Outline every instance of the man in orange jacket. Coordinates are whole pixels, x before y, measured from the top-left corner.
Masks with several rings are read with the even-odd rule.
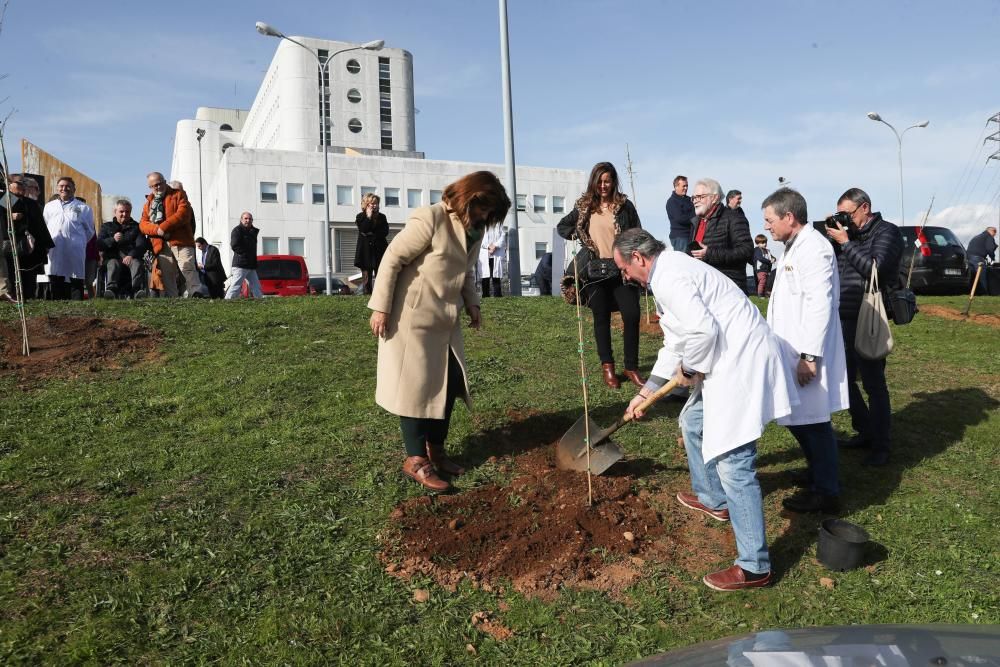
[[[140,223],[140,230],[149,237],[162,277],[166,297],[178,297],[177,282],[177,271],[183,273],[187,286],[187,296],[201,297],[201,285],[196,266],[193,235],[190,221],[192,213],[185,191],[169,187],[161,173],[152,171],[146,178],[151,192],[146,198]]]

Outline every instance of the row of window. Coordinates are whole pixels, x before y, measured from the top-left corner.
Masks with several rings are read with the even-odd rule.
[[[287,240],[287,253],[281,253],[279,246],[280,239],[277,237],[261,237],[261,254],[265,255],[286,254],[292,255],[305,256],[305,239],[300,237],[289,237]]]
[[[285,204],[304,204],[304,183],[285,183]],[[278,182],[260,182],[260,202],[265,203],[278,203]],[[336,185],[336,204],[343,206],[355,205],[354,186]],[[385,187],[382,198],[382,207],[401,207],[402,188]],[[406,208],[417,208],[424,205],[424,191],[420,189],[406,189]],[[324,204],[324,186],[320,184],[311,184],[311,203],[316,204]],[[533,212],[547,212],[548,197],[544,195],[532,195]],[[551,196],[551,213],[565,213],[565,198],[561,196]],[[527,195],[518,194],[516,198],[517,211],[525,211],[527,207]],[[442,191],[431,189],[427,203],[434,204],[441,200]],[[360,199],[369,193],[377,193],[378,189],[373,186],[360,186]]]

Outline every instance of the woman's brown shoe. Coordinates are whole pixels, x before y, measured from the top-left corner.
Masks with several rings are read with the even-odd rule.
[[[627,369],[623,371],[623,375],[635,385],[641,388],[645,385],[645,381],[640,377],[637,370]]]
[[[602,363],[603,378],[605,383],[612,389],[620,389],[620,383],[615,372],[615,364],[613,363]]]
[[[427,442],[426,447],[428,458],[434,467],[440,472],[456,476],[463,474],[465,470],[464,468],[446,456],[443,444],[434,444]]]
[[[423,486],[430,490],[439,492],[448,490],[450,486],[448,482],[439,478],[430,462],[427,458],[419,456],[410,456],[404,462],[402,469],[405,474]]]

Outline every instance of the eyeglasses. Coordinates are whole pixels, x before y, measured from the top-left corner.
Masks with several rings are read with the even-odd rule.
[[[153,183],[148,186],[152,189],[154,189],[165,186],[165,181],[159,181],[154,183]]]
[[[709,193],[705,193],[701,194],[696,194],[691,197],[692,201],[698,200],[714,196],[713,194]]]

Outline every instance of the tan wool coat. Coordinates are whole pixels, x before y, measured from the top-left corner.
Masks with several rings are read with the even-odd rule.
[[[466,305],[478,305],[480,300],[475,288],[473,267],[479,253],[479,243],[467,243],[466,231],[457,215],[448,213],[443,202],[415,210],[403,229],[390,243],[379,267],[373,293],[368,305],[370,309],[388,314],[386,335],[379,340],[377,375],[376,403],[393,414],[406,417],[443,419],[445,411],[448,352],[452,351],[461,366],[464,382],[459,394],[471,409],[471,400],[464,354],[462,311]]]

